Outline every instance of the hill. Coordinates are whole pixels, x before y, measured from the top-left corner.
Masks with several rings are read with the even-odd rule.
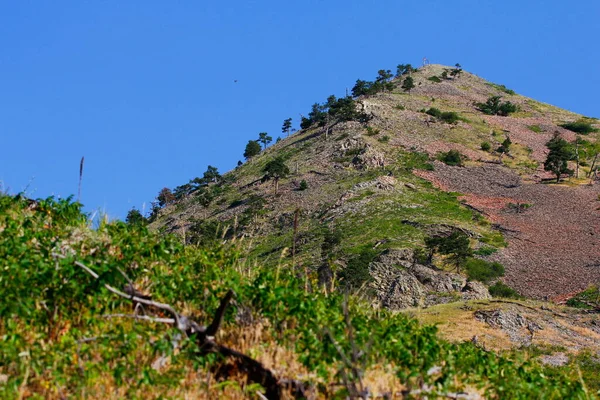
[[[201,244],[220,239],[230,241],[248,237],[247,257],[270,266],[292,259],[295,266],[316,272],[323,283],[333,276],[356,288],[363,286],[384,306],[391,304],[387,299],[409,295],[410,301],[391,301],[400,306],[428,303],[423,292],[431,289],[427,285],[389,292],[390,281],[398,277],[386,273],[404,262],[408,265],[426,250],[425,238],[445,236],[457,231],[465,233],[479,259],[503,264],[506,274],[500,280],[526,297],[561,299],[600,282],[600,256],[598,198],[600,190],[594,182],[598,144],[598,121],[521,96],[501,85],[495,84],[457,68],[429,64],[415,71],[403,70],[395,77],[382,71],[374,82],[357,81],[352,99],[355,114],[346,116],[342,99],[331,98],[315,106],[303,122],[304,128],[274,144],[224,176],[219,182],[193,186],[193,182],[175,189],[176,197],[154,212],[152,228],[180,235],[187,244]],[[579,159],[568,164],[578,175],[554,185],[552,172],[543,170],[548,151],[547,144],[556,135],[570,142]],[[280,179],[269,179],[264,167],[278,159],[291,171]],[[381,270],[372,267],[392,251],[392,264]],[[448,269],[443,256],[434,258],[435,268]],[[404,84],[409,77],[415,87],[408,90]],[[439,161],[448,156],[461,159]]]
[[[423,325],[406,315],[372,308],[362,299],[316,289],[306,276],[299,276],[294,266],[283,263],[277,268],[245,262],[236,248],[183,246],[178,238],[153,234],[142,225],[105,221],[93,230],[79,203],[49,198],[36,200],[0,195],[0,297],[0,398],[16,398],[259,398],[420,397],[457,398],[595,398],[590,390],[598,390],[597,367],[591,355],[565,367],[545,367],[535,360],[553,349],[532,347],[530,351],[508,352],[499,356],[476,339],[454,344],[439,338],[435,326]],[[479,304],[467,303],[477,308],[476,313],[488,324],[499,323],[517,336],[522,325],[507,323],[507,314],[519,321],[531,319],[530,313],[518,318],[507,311],[499,317]],[[586,313],[556,309],[555,312],[585,317]]]

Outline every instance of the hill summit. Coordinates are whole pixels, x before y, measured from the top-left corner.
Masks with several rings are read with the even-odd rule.
[[[431,245],[433,238],[447,238],[456,231],[468,237],[470,255],[456,262],[458,272],[466,272],[470,281],[482,280],[504,291],[506,285],[525,297],[561,299],[600,281],[600,215],[598,210],[599,186],[594,184],[599,146],[598,121],[524,97],[501,85],[491,83],[456,66],[427,65],[417,70],[401,64],[396,75],[382,69],[374,82],[357,80],[352,96],[316,103],[297,131],[249,157],[246,162],[218,179],[196,179],[175,189],[167,201],[152,215],[153,227],[179,234],[189,244],[248,238],[248,257],[274,266],[283,258],[292,259],[295,266],[312,271],[321,283],[328,284],[332,279],[355,288],[364,287],[377,294],[380,305],[396,304],[395,298],[410,292],[411,300],[400,305],[427,303],[423,293],[413,297],[414,287],[387,293],[399,270],[417,262],[450,273],[456,254]],[[503,267],[496,277],[481,278],[477,272],[482,259],[487,270],[497,263]],[[553,163],[548,163],[552,139],[568,155]],[[269,171],[278,163],[279,171]]]

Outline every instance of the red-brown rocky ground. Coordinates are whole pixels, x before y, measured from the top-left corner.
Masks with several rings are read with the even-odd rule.
[[[484,213],[505,235],[508,246],[491,257],[505,265],[506,271],[505,282],[522,294],[536,298],[558,298],[584,289],[590,285],[600,283],[600,186],[574,186],[533,183],[523,183],[518,176],[505,167],[494,165],[474,167],[451,167],[438,162],[434,172],[418,171],[419,175],[429,180],[442,189],[462,192],[466,203]],[[508,203],[524,203],[531,206],[520,212],[516,212]]]

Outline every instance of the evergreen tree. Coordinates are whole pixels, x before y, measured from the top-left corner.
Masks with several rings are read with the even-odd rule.
[[[556,176],[556,182],[560,182],[560,177],[564,174],[572,175],[573,171],[568,168],[568,161],[573,158],[573,153],[572,146],[567,141],[562,139],[557,133],[546,145],[550,151],[544,164],[544,170],[553,172]]]
[[[141,212],[134,207],[128,213],[126,219],[126,223],[131,226],[144,226],[147,224],[147,220],[141,213]]]
[[[266,149],[267,144],[271,142],[272,141],[272,137],[270,136],[265,132],[260,132],[259,135],[258,142],[262,143],[263,144],[263,148]]]
[[[221,176],[217,168],[210,165],[209,165],[206,172],[204,172],[202,180],[205,184],[213,183],[217,183],[221,180]]]
[[[378,90],[385,92],[386,90],[390,91],[393,89],[394,85],[390,81],[393,77],[391,70],[383,70],[383,69],[378,71],[378,77],[376,78],[376,82],[378,86]]]
[[[288,137],[292,126],[292,118],[289,118],[284,120],[282,128],[282,133],[285,133]]]
[[[259,143],[257,141],[253,140],[249,140],[248,144],[247,144],[243,155],[247,160],[257,155],[261,152],[261,147]]]
[[[402,88],[410,93],[413,88],[415,87],[413,78],[410,76],[406,78],[405,78],[402,84]]]
[[[429,258],[431,259],[432,254],[435,252],[447,256],[447,260],[454,264],[458,272],[460,271],[460,267],[464,265],[469,257],[473,255],[470,245],[469,237],[464,233],[460,231],[454,231],[451,235],[444,237],[435,236],[426,238],[425,241],[426,246],[429,250]]]
[[[289,175],[290,171],[289,169],[280,156],[268,162],[263,169],[264,174],[263,181],[273,180],[275,185],[275,194],[277,194],[278,187],[278,183],[281,178],[284,178]]]
[[[399,64],[397,67],[396,77],[400,77],[407,74],[410,75],[414,70],[414,69],[411,64]]]
[[[159,192],[159,193],[157,197],[158,202],[158,206],[162,208],[163,207],[172,203],[175,201],[175,197],[171,190],[169,188],[165,187]]]

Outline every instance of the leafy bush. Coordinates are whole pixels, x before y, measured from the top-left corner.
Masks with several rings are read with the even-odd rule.
[[[470,280],[474,280],[482,282],[487,283],[496,278],[503,276],[505,271],[503,266],[497,262],[489,262],[481,259],[475,258],[471,258],[466,261],[465,268],[467,275]]]
[[[401,110],[405,110],[405,106],[401,104],[397,104],[395,107],[396,109]]]
[[[460,118],[458,114],[455,112],[443,112],[440,110],[436,108],[433,107],[426,111],[427,114],[432,116],[436,118],[441,121],[451,124],[456,124]]]
[[[326,295],[319,290],[311,290],[313,274],[298,276],[297,271],[285,265],[277,269],[245,264],[236,249],[184,247],[179,238],[160,237],[143,227],[132,227],[120,222],[104,223],[95,230],[90,229],[78,203],[51,199],[33,201],[19,197],[0,196],[0,259],[3,267],[0,277],[0,364],[7,381],[0,386],[0,397],[17,398],[24,393],[33,398],[78,398],[84,394],[92,398],[106,397],[109,392],[124,398],[158,397],[193,397],[206,390],[208,398],[228,398],[225,385],[234,390],[237,377],[227,377],[224,361],[211,355],[199,355],[192,338],[180,337],[167,325],[114,317],[121,314],[133,314],[131,303],[115,296],[102,286],[107,283],[119,288],[128,284],[123,271],[140,290],[151,289],[153,300],[189,310],[193,319],[201,322],[210,321],[223,295],[230,289],[236,293],[235,304],[225,313],[222,330],[233,348],[247,342],[238,340],[248,329],[261,340],[251,351],[263,348],[284,348],[292,363],[312,372],[305,383],[316,388],[318,397],[337,397],[345,395],[322,383],[337,382],[339,368],[344,362],[337,348],[348,354],[354,349],[366,350],[362,359],[365,370],[384,365],[408,389],[420,389],[424,383],[432,389],[428,397],[435,398],[476,386],[485,398],[585,398],[586,392],[578,376],[569,370],[546,368],[518,357],[513,359],[480,348],[470,343],[454,344],[438,339],[435,326],[424,326],[402,314],[372,309],[366,302],[334,292]],[[208,387],[198,386],[198,377],[216,369],[225,374],[222,381]],[[261,330],[239,326],[235,319],[249,311],[257,320],[265,322]],[[375,255],[372,250],[364,250],[348,266],[364,273],[364,267]],[[80,261],[100,275],[96,281],[73,262]],[[167,369],[153,369],[154,361],[163,357],[170,359]],[[261,388],[253,387],[252,393],[233,393],[235,398],[251,397]],[[428,373],[433,366],[440,370],[434,375]],[[352,328],[353,340],[348,339],[349,324]],[[290,366],[289,373],[301,373]]]
[[[368,126],[365,128],[367,132],[367,136],[374,136],[379,134],[380,132],[380,130],[375,128],[373,128],[369,126]]]
[[[475,104],[478,109],[484,113],[490,115],[494,115],[507,116],[512,113],[518,111],[518,106],[508,101],[506,102],[501,102],[501,96],[492,96],[484,103],[477,103]]]
[[[476,255],[483,256],[488,256],[498,251],[498,249],[494,247],[486,246],[484,246],[474,251],[475,256]]]
[[[305,191],[304,190],[308,189],[308,183],[304,179],[300,182],[299,186],[299,190],[301,191]]]
[[[493,87],[501,91],[510,95],[514,95],[516,94],[514,90],[508,89],[505,85],[501,85],[492,83],[487,83],[488,85]]]
[[[433,82],[438,83],[442,82],[442,80],[437,76],[432,76],[428,78],[428,80]]]
[[[543,131],[541,127],[538,125],[531,125],[527,127],[532,131],[537,133],[541,133]]]
[[[443,152],[438,155],[438,159],[448,165],[453,166],[462,166],[464,156],[457,150],[450,150],[447,152]]]
[[[580,121],[566,123],[559,125],[564,128],[573,132],[586,135],[592,133],[599,131],[589,122],[584,120],[578,120]]]
[[[518,299],[522,297],[513,289],[501,282],[497,282],[488,288],[490,293],[493,297],[510,298]]]
[[[402,168],[409,172],[415,169],[434,171],[434,166],[430,163],[430,159],[428,153],[414,152],[402,152],[399,157],[399,162]]]
[[[377,140],[380,142],[385,143],[389,142],[390,138],[388,135],[385,135]]]
[[[345,285],[356,290],[372,279],[369,273],[368,266],[379,254],[378,252],[370,247],[366,247],[356,256],[349,260],[346,267],[340,272],[340,277]]]
[[[491,150],[491,144],[489,142],[485,141],[481,143],[481,150],[488,152]]]
[[[568,299],[566,304],[571,307],[586,309],[591,309],[596,307],[600,307],[600,290],[598,286],[591,286],[591,287],[569,299]]]

